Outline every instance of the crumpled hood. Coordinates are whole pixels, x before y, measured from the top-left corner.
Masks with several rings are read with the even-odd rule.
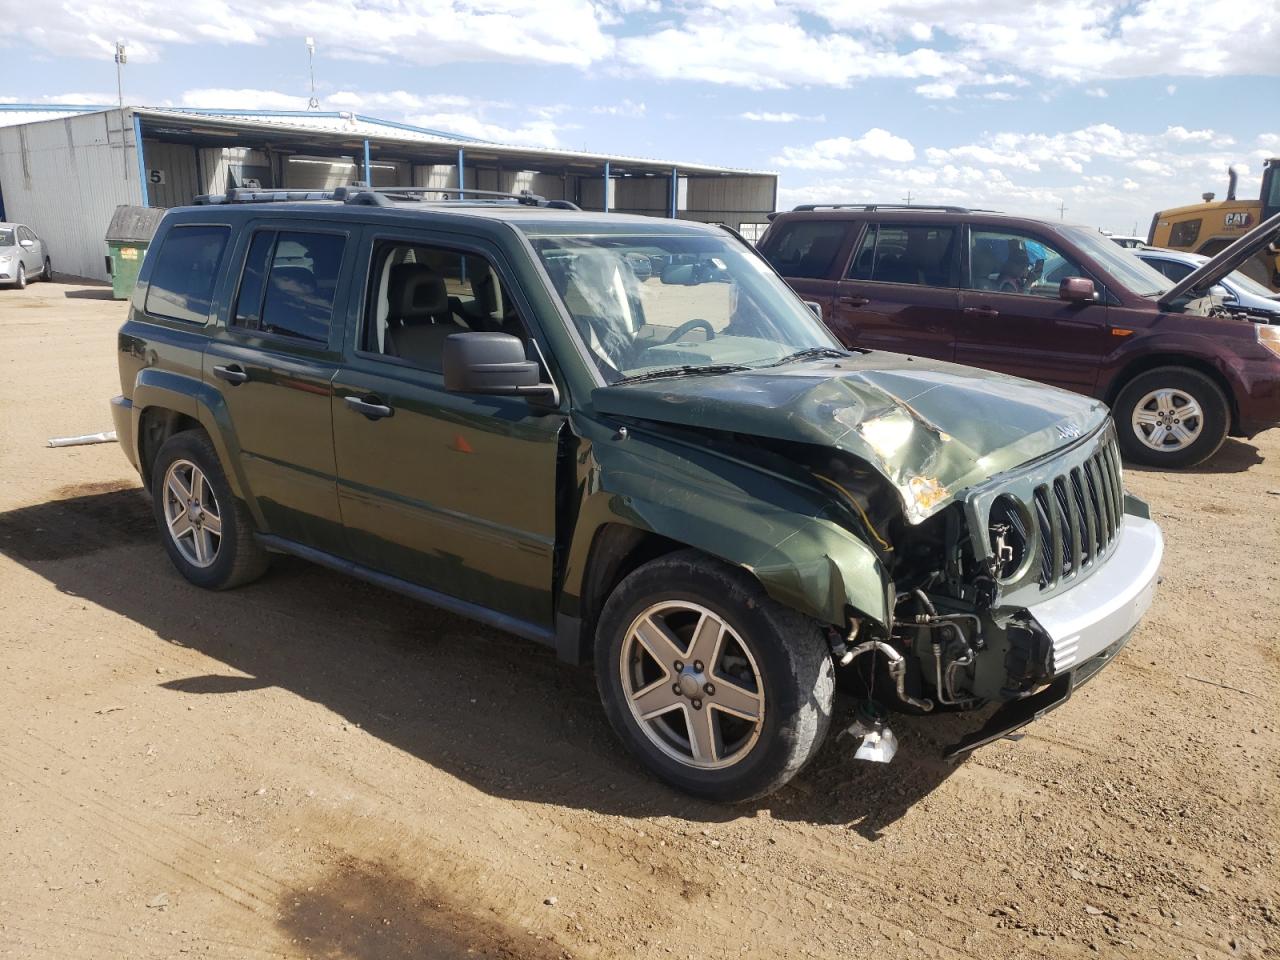
[[[594,410],[609,415],[832,447],[851,454],[876,468],[898,490],[908,520],[917,523],[942,509],[966,489],[997,474],[1050,453],[1103,425],[1109,413],[1100,401],[1020,379],[932,360],[878,352],[835,361],[825,360],[718,375],[669,378],[597,388],[592,395]]]

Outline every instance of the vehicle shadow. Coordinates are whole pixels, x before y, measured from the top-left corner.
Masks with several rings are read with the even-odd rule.
[[[1244,472],[1265,461],[1257,446],[1250,442],[1238,438],[1228,437],[1216,454],[1204,462],[1195,466],[1171,471],[1166,469],[1135,464],[1125,462],[1125,470],[1137,473],[1166,474],[1171,473],[1188,476],[1212,475]]]
[[[173,644],[197,650],[229,667],[227,673],[182,677],[157,684],[177,696],[236,696],[273,685],[320,704],[372,735],[495,796],[633,816],[672,815],[703,822],[727,821],[768,808],[774,818],[847,825],[872,839],[935,789],[955,768],[939,759],[942,748],[981,724],[982,716],[894,717],[891,722],[901,744],[897,758],[888,766],[853,760],[856,741],[835,733],[853,721],[853,704],[838,699],[831,737],[815,762],[784,790],[752,803],[730,806],[699,802],[654,781],[617,743],[603,718],[591,669],[563,665],[551,650],[296,559],[279,557],[262,581],[228,593],[207,592],[190,585],[173,569],[157,539],[149,501],[138,487],[63,487],[63,498],[0,513],[0,552],[52,582],[60,591],[121,614]]]

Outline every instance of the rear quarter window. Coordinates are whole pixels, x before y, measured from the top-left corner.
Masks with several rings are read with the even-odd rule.
[[[769,232],[762,253],[774,268],[785,278],[826,279],[831,276],[834,262],[844,243],[848,230],[856,226],[854,222],[805,220],[776,223]]]
[[[149,315],[198,324],[207,323],[213,293],[230,235],[230,227],[225,225],[177,225],[167,232],[155,256],[143,309]]]

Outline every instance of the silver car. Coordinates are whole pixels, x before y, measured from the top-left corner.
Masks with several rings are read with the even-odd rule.
[[[1237,269],[1217,281],[1222,288],[1223,305],[1234,312],[1245,312],[1261,322],[1280,323],[1280,295],[1261,285]],[[1180,281],[1209,260],[1206,256],[1162,248],[1142,247],[1132,252],[1175,282]]]
[[[0,286],[15,286],[20,289],[25,287],[28,280],[40,278],[48,281],[52,276],[51,260],[44,242],[26,225],[0,222]]]

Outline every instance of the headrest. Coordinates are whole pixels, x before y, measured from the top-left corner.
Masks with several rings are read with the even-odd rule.
[[[448,312],[448,294],[443,279],[428,265],[416,263],[402,263],[391,266],[388,287],[389,319],[404,321],[426,320]]]

